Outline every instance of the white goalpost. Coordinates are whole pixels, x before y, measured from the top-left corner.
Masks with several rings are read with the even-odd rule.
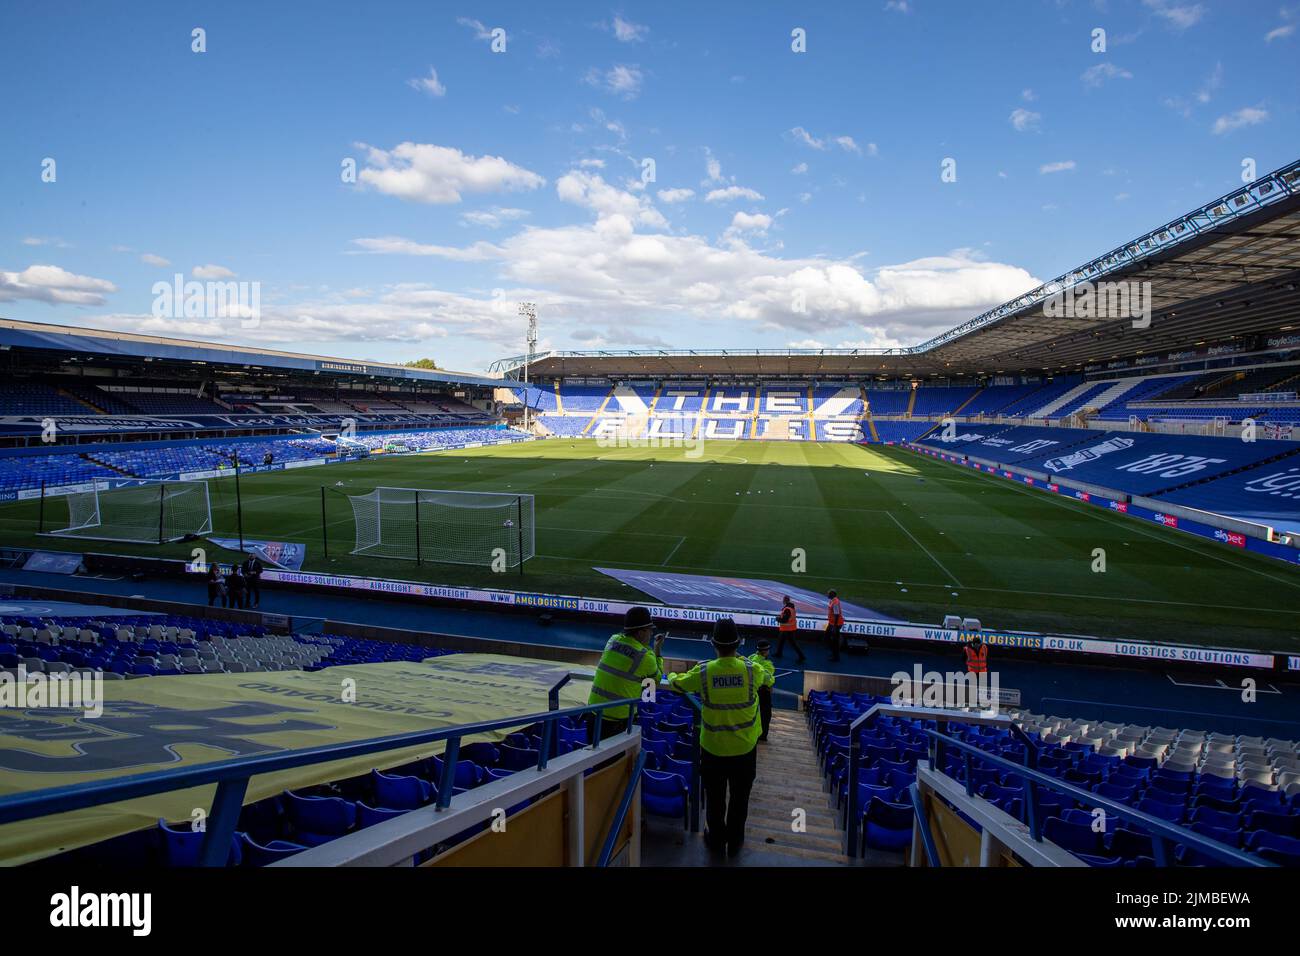
[[[203,481],[165,481],[116,486],[97,481],[91,489],[64,495],[68,516],[66,527],[41,533],[57,536],[136,543],[165,543],[184,539],[188,535],[208,535],[213,531],[208,485]],[[42,523],[47,505],[42,499]]]
[[[352,555],[410,560],[488,566],[504,561],[504,567],[516,567],[535,556],[534,498],[532,494],[522,494],[380,487],[366,494],[347,496],[353,512],[356,539]]]

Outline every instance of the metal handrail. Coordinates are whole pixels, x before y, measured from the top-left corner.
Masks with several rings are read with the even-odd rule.
[[[942,865],[925,812],[918,785],[914,782],[908,789],[916,821],[916,825],[920,833],[925,854],[930,867],[937,868]]]
[[[956,712],[942,709],[877,703],[850,723],[849,734],[850,739],[847,805],[845,832],[846,854],[851,857],[857,856],[859,823],[857,809],[857,789],[861,747],[858,730],[863,726],[875,720],[877,716],[902,716],[911,719],[930,719],[1003,726],[1019,737],[1026,746],[1026,760],[1030,766],[1036,765],[1036,751],[1027,735],[1006,715],[985,716],[979,713]]]
[[[241,757],[196,766],[136,774],[109,780],[55,787],[0,797],[0,825],[203,785],[217,784],[200,857],[201,866],[224,866],[250,778],[319,763],[365,756],[419,745],[446,742],[437,803],[438,810],[447,809],[453,795],[455,770],[462,737],[537,723],[543,724],[543,747],[539,748],[539,769],[545,769],[553,726],[560,719],[601,712],[612,707],[629,706],[629,733],[632,727],[639,697],[430,730],[412,732],[272,754]],[[592,747],[599,746],[599,733],[595,733]]]
[[[942,773],[945,748],[952,747],[964,752],[968,762],[973,757],[984,763],[1003,768],[1023,779],[1026,785],[1026,809],[1029,813],[1028,824],[1032,838],[1038,843],[1043,840],[1041,823],[1037,819],[1038,786],[1044,786],[1078,801],[1103,809],[1108,816],[1113,814],[1120,819],[1138,823],[1150,832],[1157,866],[1167,866],[1169,862],[1168,841],[1189,845],[1231,865],[1269,867],[1277,865],[1260,857],[1248,854],[1178,825],[1057,779],[1038,770],[1023,766],[936,731],[925,729],[924,733],[931,738],[932,767]],[[968,769],[966,785],[967,793],[972,794],[973,787]]]
[[[647,757],[647,752],[643,748],[638,754],[628,783],[616,812],[615,817],[607,834],[597,864],[601,868],[607,867],[613,852],[614,846],[636,791]]]

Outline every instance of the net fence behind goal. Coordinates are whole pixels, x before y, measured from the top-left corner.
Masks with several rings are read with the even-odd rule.
[[[347,496],[353,512],[355,535],[354,555],[492,567],[495,562],[504,561],[504,567],[516,567],[535,556],[534,496],[522,494],[380,487],[364,495]]]
[[[111,487],[106,484],[97,484],[91,489],[62,496],[68,511],[67,526],[43,533],[59,536],[125,542],[162,543],[180,540],[189,535],[209,534],[213,530],[207,482],[200,481],[175,481]],[[42,501],[42,510],[57,509],[57,498]]]

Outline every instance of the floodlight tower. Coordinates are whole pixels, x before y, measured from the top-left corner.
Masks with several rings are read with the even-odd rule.
[[[523,372],[523,380],[525,387],[525,398],[524,423],[525,431],[530,431],[529,409],[527,388],[529,381],[529,366],[538,342],[536,307],[535,303],[529,302],[520,302],[518,308],[518,314],[528,320],[527,337],[527,352],[524,363]]]

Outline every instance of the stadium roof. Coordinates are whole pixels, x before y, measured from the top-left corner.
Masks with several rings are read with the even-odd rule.
[[[1108,359],[1300,327],[1300,164],[1297,160],[1122,245],[923,344],[908,349],[553,351],[533,355],[529,373],[538,377],[569,375],[772,375],[827,376],[975,374],[1004,371],[1073,371]],[[1051,317],[1067,295],[1102,282],[1150,284],[1150,326],[1136,328],[1131,317]],[[491,369],[515,378],[527,357],[519,355],[493,363]]]
[[[0,319],[0,350],[19,349],[56,354],[62,360],[72,357],[123,359],[311,373],[331,375],[399,379],[428,384],[463,384],[493,387],[502,384],[498,378],[444,370],[428,370],[392,364],[190,340],[4,319]]]

